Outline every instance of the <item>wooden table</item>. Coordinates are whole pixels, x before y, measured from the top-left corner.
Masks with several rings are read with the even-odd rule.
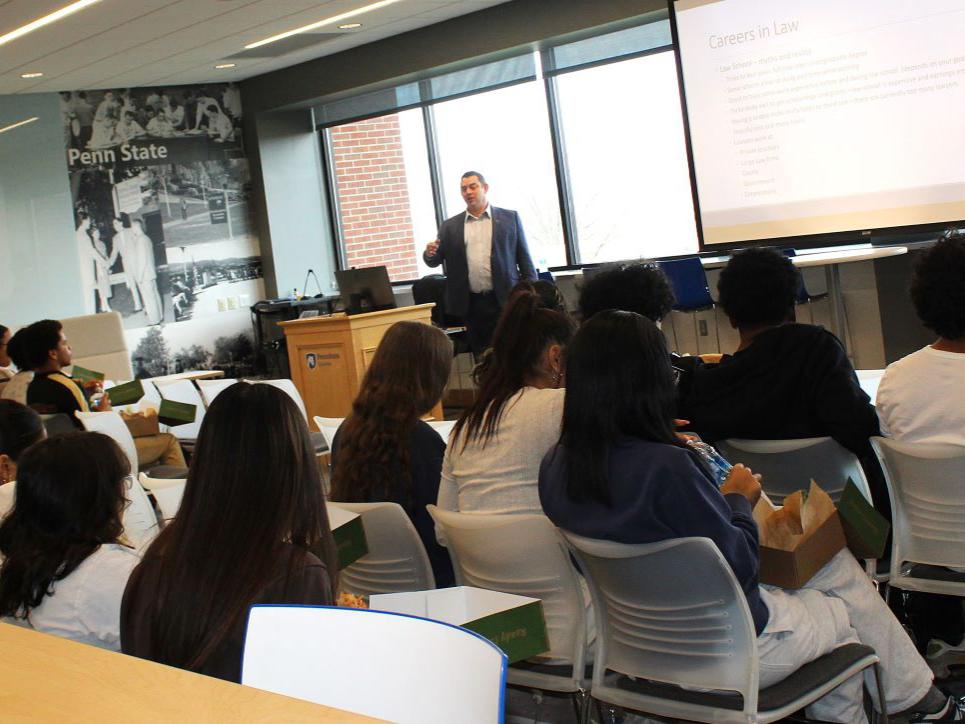
[[[182,380],[198,380],[217,379],[224,378],[225,374],[223,370],[193,370],[150,378],[148,380],[154,383],[162,385],[171,383]]]
[[[355,723],[378,721],[368,717],[169,667],[12,625],[0,623],[0,721],[9,722],[95,722],[99,724],[141,722],[322,722]]]

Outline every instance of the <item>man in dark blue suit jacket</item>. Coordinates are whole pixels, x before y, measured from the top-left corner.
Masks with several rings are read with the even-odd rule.
[[[489,346],[500,312],[512,288],[522,279],[535,280],[537,276],[527,245],[521,221],[516,211],[495,208],[489,205],[486,197],[489,187],[481,173],[469,170],[461,178],[461,192],[467,206],[467,210],[448,219],[440,226],[437,239],[428,245],[423,256],[425,262],[432,268],[444,263],[447,277],[446,296],[446,312],[464,317],[471,350],[477,356]]]

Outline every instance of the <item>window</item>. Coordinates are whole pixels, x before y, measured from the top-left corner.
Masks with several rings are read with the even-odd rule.
[[[426,244],[435,238],[436,227],[422,110],[414,109],[362,121],[335,126],[328,130],[332,152],[337,203],[340,216],[341,237],[348,267],[387,266],[391,281],[412,280],[431,272],[420,258]]]
[[[587,263],[691,253],[698,251],[698,245],[674,54],[668,51],[559,75],[556,79],[561,123],[581,263]]]
[[[539,269],[567,264],[562,228],[555,171],[545,98],[542,83],[529,82],[436,104],[433,108],[441,171],[441,182],[447,218],[466,208],[460,194],[460,177],[465,171],[475,170],[484,174],[490,186],[489,199],[494,206],[514,209],[520,214],[534,263]]]

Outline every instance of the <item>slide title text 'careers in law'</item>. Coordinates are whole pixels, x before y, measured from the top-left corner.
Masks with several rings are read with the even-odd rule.
[[[713,49],[721,48],[743,44],[770,37],[799,31],[799,20],[793,20],[786,22],[781,22],[774,20],[771,26],[760,24],[757,28],[726,35],[711,34],[708,38],[709,46]]]

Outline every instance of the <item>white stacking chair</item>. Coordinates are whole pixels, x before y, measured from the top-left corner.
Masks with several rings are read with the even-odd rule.
[[[837,503],[840,498],[849,476],[868,501],[872,502],[869,484],[857,457],[830,437],[770,440],[729,439],[717,442],[715,446],[730,463],[742,463],[762,476],[762,487],[775,504],[780,505],[785,497],[799,490],[808,490],[812,478]]]
[[[75,415],[86,431],[99,432],[114,438],[129,461],[131,474],[137,476],[139,469],[138,457],[134,439],[119,413],[115,411],[95,412],[88,412],[76,411]]]
[[[133,474],[127,477],[125,481],[125,493],[128,503],[122,515],[125,537],[139,550],[143,549],[152,541],[159,531],[160,527],[153,507],[145,491]]]
[[[134,440],[119,413],[115,411],[95,412],[76,411],[75,415],[87,431],[103,433],[115,440],[129,462],[131,472],[126,487],[126,493],[129,503],[123,514],[125,534],[133,545],[139,548],[151,541],[158,531],[158,523],[152,504],[138,481],[138,458]]]
[[[153,495],[164,521],[170,521],[176,516],[185,490],[186,479],[153,478],[141,472],[139,479],[141,486]]]
[[[503,722],[503,698],[507,658],[497,646],[471,631],[440,622],[398,614],[346,608],[298,606],[253,606],[249,615],[242,667],[242,684],[401,724],[491,724]]]
[[[313,420],[316,426],[323,436],[330,450],[331,450],[336,433],[339,427],[345,418],[331,418],[318,416],[314,416]]]
[[[285,392],[296,404],[307,422],[308,420],[306,406],[297,388],[291,379],[283,378],[278,379],[264,380],[254,381],[258,384],[269,384]]]
[[[598,623],[591,697],[607,704],[654,715],[699,722],[773,722],[809,705],[869,666],[874,666],[880,710],[886,712],[875,650],[861,644],[846,644],[804,666],[774,686],[759,691],[759,667],[755,627],[742,590],[725,558],[709,538],[681,538],[649,544],[630,545],[585,538],[564,531],[590,586]]]
[[[219,379],[197,380],[197,385],[205,406],[205,408],[209,407],[218,394],[237,382],[237,379],[227,378],[217,378]]]
[[[176,380],[176,381],[160,384],[158,390],[162,398],[178,402],[192,404],[197,408],[194,422],[181,425],[170,426],[168,430],[180,440],[193,443],[197,438],[205,413],[204,401],[195,385],[189,380]]]
[[[965,596],[965,498],[962,493],[965,482],[965,447],[946,444],[907,443],[880,437],[872,437],[872,445],[881,463],[888,487],[893,517],[891,565],[889,585],[900,589],[961,596]]]
[[[468,514],[448,511],[429,505],[428,509],[434,520],[444,531],[458,584],[541,599],[551,649],[540,658],[514,664],[508,671],[508,682],[513,685],[574,695],[580,722],[584,718],[589,684],[586,666],[589,658],[586,608],[580,576],[572,565],[567,545],[556,528],[544,515],[522,514]]]
[[[366,595],[428,590],[436,587],[432,569],[422,541],[408,516],[400,505],[391,502],[359,503],[328,502],[329,505],[360,514],[369,553],[339,572],[339,590],[359,595]]]
[[[435,420],[431,420],[426,423],[435,430],[441,436],[444,441],[448,442],[449,437],[456,423],[456,420],[445,420],[439,421]]]

